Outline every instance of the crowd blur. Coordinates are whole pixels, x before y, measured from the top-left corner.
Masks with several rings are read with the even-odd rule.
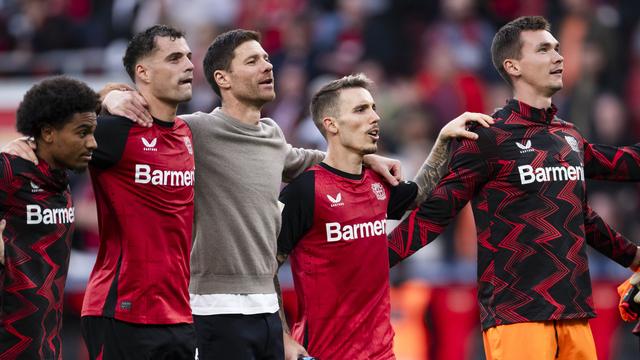
[[[564,58],[564,88],[554,99],[560,117],[576,124],[590,141],[618,145],[635,143],[640,135],[640,12],[638,0],[483,0],[119,0],[0,0],[0,81],[19,78],[31,82],[37,77],[58,74],[102,76],[105,80],[124,79],[121,58],[131,35],[155,23],[167,23],[185,30],[192,51],[195,68],[194,99],[180,108],[180,112],[209,111],[219,103],[203,77],[202,60],[209,44],[217,34],[235,27],[259,30],[274,66],[278,99],[267,106],[264,113],[277,121],[292,145],[322,149],[326,144],[308,116],[308,96],[328,80],[350,73],[363,72],[377,83],[375,96],[382,121],[381,153],[403,160],[405,176],[411,178],[424,160],[441,126],[464,111],[491,113],[511,95],[491,64],[490,45],[494,33],[502,25],[518,16],[540,14],[550,19]],[[469,208],[441,238],[392,272],[396,350],[399,359],[474,359],[483,357],[475,298],[476,238]],[[592,252],[590,257],[595,299],[601,317],[592,323],[600,359],[637,359],[637,349],[627,327],[616,320],[614,284],[629,275],[628,271]],[[78,228],[69,284],[69,310],[78,310],[84,281],[93,264],[92,252],[97,248],[97,226],[91,186],[83,176],[74,181]],[[589,182],[589,197],[593,208],[622,233],[640,243],[639,199],[638,186]],[[65,357],[83,356],[71,348]],[[74,317],[64,325],[73,330]]]

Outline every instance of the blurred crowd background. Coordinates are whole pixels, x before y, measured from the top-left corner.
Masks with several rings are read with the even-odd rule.
[[[364,72],[378,84],[374,94],[382,121],[381,153],[403,160],[405,177],[412,178],[428,153],[441,126],[464,111],[491,113],[512,95],[491,64],[490,47],[493,34],[503,24],[521,15],[544,15],[552,22],[554,35],[560,41],[564,62],[564,89],[553,98],[561,117],[576,124],[590,141],[618,145],[636,143],[640,133],[640,2],[633,0],[253,0],[0,0],[0,144],[15,137],[15,110],[25,91],[42,77],[62,73],[81,78],[97,89],[111,81],[129,82],[120,62],[130,35],[156,23],[170,24],[184,30],[192,50],[195,73],[193,99],[180,108],[180,113],[212,110],[219,102],[203,77],[202,62],[206,49],[216,35],[233,27],[259,30],[274,65],[278,99],[266,107],[264,114],[275,119],[293,145],[324,149],[325,143],[308,116],[309,95],[329,80],[349,73]],[[392,271],[393,320],[396,330],[396,352],[399,360],[420,359],[484,359],[475,295],[476,240],[471,211],[467,209],[444,236]],[[77,230],[68,283],[64,342],[66,359],[82,359],[86,357],[78,330],[83,286],[93,265],[97,244],[97,225],[93,194],[86,176],[74,176]],[[638,343],[630,333],[630,326],[618,321],[616,285],[631,273],[593,251],[590,255],[590,267],[594,285],[594,299],[600,315],[592,324],[600,359],[638,359]],[[611,225],[635,241],[640,243],[639,194],[637,185],[588,182],[590,203]],[[287,311],[296,311],[291,281],[286,268],[283,272]]]

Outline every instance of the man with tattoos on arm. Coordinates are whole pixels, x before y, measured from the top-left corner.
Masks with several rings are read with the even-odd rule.
[[[380,176],[362,166],[363,155],[376,153],[380,129],[376,106],[370,92],[371,82],[366,76],[359,74],[344,77],[327,84],[314,95],[311,102],[311,114],[316,125],[328,142],[328,150],[324,161],[312,167],[289,184],[281,193],[280,201],[284,204],[282,226],[278,241],[278,261],[280,265],[290,256],[299,310],[292,332],[293,338],[305,347],[311,355],[323,359],[393,359],[393,332],[390,321],[389,276],[386,230],[386,218],[399,219],[407,209],[424,200],[441,176],[447,159],[447,146],[450,139],[457,137],[476,139],[476,134],[466,131],[465,126],[474,121],[486,126],[493,122],[489,115],[466,113],[451,122],[442,129],[435,146],[413,182],[406,181],[394,187],[389,186]],[[308,353],[299,347],[299,354],[287,354],[287,360]]]
[[[427,199],[390,234],[390,260],[392,266],[435,239],[468,201],[472,203],[478,239],[478,296],[486,359],[596,359],[596,350],[588,319],[595,317],[586,246],[590,246],[621,265],[637,271],[640,266],[640,248],[607,225],[588,205],[585,182],[586,178],[621,181],[639,180],[640,174],[640,148],[638,144],[620,148],[589,143],[574,125],[557,117],[551,97],[562,88],[563,59],[558,42],[551,33],[549,23],[539,15],[519,18],[503,26],[494,37],[492,51],[493,64],[513,90],[514,98],[494,114],[495,124],[490,128],[471,129],[479,135],[475,142],[464,140],[453,143],[448,171]]]

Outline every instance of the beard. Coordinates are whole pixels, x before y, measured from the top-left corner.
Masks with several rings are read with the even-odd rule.
[[[363,155],[373,154],[377,152],[377,144],[371,144],[373,145],[368,145],[363,148],[361,152],[362,152],[362,156]]]

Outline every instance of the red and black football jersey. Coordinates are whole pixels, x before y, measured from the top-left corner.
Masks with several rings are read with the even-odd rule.
[[[417,195],[417,184],[406,182],[391,188],[376,172],[366,169],[359,175],[348,174],[321,163],[302,174],[282,191],[280,201],[284,203],[282,227],[278,240],[278,251],[289,255],[292,269],[299,310],[292,332],[295,339],[303,344],[311,355],[323,359],[393,359],[393,331],[390,322],[389,274],[386,229],[387,218],[399,219]]]
[[[498,325],[534,321],[595,317],[586,250],[587,243],[622,266],[629,266],[636,254],[636,246],[609,227],[587,204],[585,178],[609,180],[640,180],[640,149],[637,145],[619,148],[589,144],[573,125],[556,117],[556,107],[545,110],[536,109],[513,99],[494,115],[496,122],[491,128],[476,128],[479,138],[475,141],[464,140],[454,143],[449,171],[430,195],[428,199],[395,229],[390,236],[389,254],[391,266],[436,238],[468,201],[472,203],[478,237],[478,294],[483,329]]]
[[[90,277],[83,304],[82,316],[105,316],[128,322],[146,324],[192,323],[188,289],[193,212],[194,161],[191,130],[179,117],[173,122],[155,121],[150,129],[134,125],[129,119],[113,116],[99,117],[95,136],[99,145],[90,164],[90,170],[97,204],[100,238],[100,245],[96,263]]]
[[[69,262],[71,238],[75,216],[66,174],[63,170],[51,169],[42,158],[37,166],[29,161],[6,154],[0,154],[0,218],[6,219],[7,223],[4,233],[5,265],[1,279],[0,320],[0,359],[60,359],[62,350],[60,332],[62,324],[63,295]]]

